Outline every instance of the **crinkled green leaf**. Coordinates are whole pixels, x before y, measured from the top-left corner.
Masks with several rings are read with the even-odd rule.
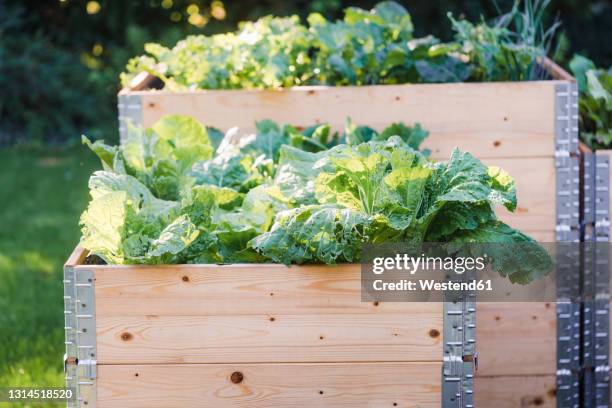
[[[423,193],[432,170],[426,167],[416,166],[414,167],[402,167],[394,169],[384,177],[384,182],[388,190],[388,195],[386,207],[384,213],[389,219],[390,223],[395,229],[400,230],[406,229],[415,223],[423,203]]]
[[[478,229],[467,230],[455,235],[451,241],[452,244],[464,245],[474,243],[479,245],[473,245],[474,256],[486,256],[492,260],[492,268],[503,276],[507,276],[512,283],[526,284],[550,272],[553,266],[552,260],[544,248],[531,238],[499,221],[489,221],[488,223],[480,225]]]
[[[330,173],[325,172],[318,175],[315,184],[316,199],[321,203],[336,203],[352,209],[372,215],[381,208],[385,192],[383,179],[389,163],[389,158],[378,152],[372,152],[365,148],[370,145],[362,144],[363,149],[346,149],[344,155],[330,157],[330,161],[334,168],[334,172]]]
[[[489,194],[489,201],[494,205],[501,205],[510,211],[515,211],[517,204],[516,192],[514,180],[505,170],[495,166],[488,167],[488,174],[491,179],[490,183],[492,191]]]
[[[237,146],[228,146],[214,157],[213,159],[196,163],[188,174],[194,178],[196,184],[210,184],[219,187],[225,187],[234,189],[241,192],[245,192],[254,187],[261,184],[265,181],[269,166],[265,161],[258,160],[250,155],[243,155]]]
[[[148,263],[173,263],[175,257],[187,248],[198,236],[199,232],[196,226],[192,223],[187,215],[182,215],[176,219],[171,223],[160,233],[159,237],[153,240],[146,255]]]
[[[360,212],[331,205],[314,205],[312,206],[303,206],[299,208],[279,213],[271,230],[254,238],[250,243],[251,247],[266,257],[271,259],[275,262],[287,264],[310,262],[308,261],[332,263],[357,260],[363,243],[368,242],[368,233],[373,221],[370,217]]]
[[[315,153],[308,152],[289,146],[283,146],[280,151],[280,156],[274,181],[274,184],[278,186],[284,196],[293,201],[296,205],[305,204],[315,204],[315,179],[320,172],[326,169],[331,170],[330,166],[327,159],[327,152]]]

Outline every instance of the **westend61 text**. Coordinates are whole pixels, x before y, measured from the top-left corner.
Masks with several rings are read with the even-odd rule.
[[[372,285],[375,291],[460,291],[493,291],[491,280],[474,280],[467,282],[439,282],[431,279],[427,280],[426,279],[413,281],[403,280],[392,282],[386,282],[382,280],[375,280]]]

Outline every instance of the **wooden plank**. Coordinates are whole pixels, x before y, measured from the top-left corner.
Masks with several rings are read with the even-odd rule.
[[[101,317],[96,319],[97,333],[98,361],[102,364],[163,364],[186,363],[285,362],[349,362],[372,361],[440,361],[442,356],[442,317],[440,313],[427,312],[413,313],[407,308],[406,313],[378,315],[372,314],[350,314],[215,316],[181,316]]]
[[[407,124],[420,123],[432,133],[424,145],[431,149],[435,158],[447,158],[455,145],[482,158],[515,157],[552,157],[554,150],[554,87],[560,81],[533,81],[531,82],[383,85],[356,87],[301,87],[279,90],[221,90],[174,93],[165,91],[129,92],[141,96],[144,126],[150,126],[165,114],[184,114],[193,116],[207,125],[224,130],[237,126],[246,132],[252,131],[256,120],[269,119],[298,126],[307,126],[317,123],[328,123],[337,130],[342,128],[346,117],[379,129],[392,122],[401,121]]]
[[[549,230],[550,231],[522,231],[531,237],[539,242],[544,243],[552,243],[556,242],[556,231],[552,230],[553,231]]]
[[[488,377],[481,377],[477,376],[475,379],[475,406],[480,407],[511,408],[556,408],[556,378],[553,374],[544,376]]]
[[[558,80],[564,80],[568,81],[575,82],[575,78],[568,72],[552,60],[547,57],[545,57],[542,62],[542,66],[546,69],[553,79]]]
[[[400,314],[407,316],[423,316],[421,329],[414,327],[415,332],[427,333],[424,339],[429,342],[430,330],[440,330],[442,307],[440,303],[360,303],[359,265],[343,265],[335,267],[307,266],[288,268],[281,265],[237,265],[227,266],[205,265],[180,265],[161,267],[113,267],[93,266],[96,273],[96,307],[99,324],[110,328],[99,340],[102,351],[107,341],[112,357],[117,353],[126,356],[113,358],[133,358],[132,349],[140,347],[141,341],[153,348],[153,338],[171,336],[180,337],[195,315],[212,316],[210,321],[202,320],[195,329],[208,325],[217,328],[226,317],[236,324],[241,321],[246,327],[244,334],[233,339],[234,343],[221,342],[221,346],[238,345],[249,336],[248,327],[280,329],[278,324],[290,331],[282,336],[297,336],[306,344],[313,342],[318,346],[330,315],[340,323],[340,314],[348,315],[347,319],[368,327],[368,321],[382,321],[389,315],[393,321]],[[489,374],[509,374],[547,373],[555,371],[555,305],[510,303],[480,303],[478,307],[477,339],[480,356],[480,371]],[[158,320],[164,316],[186,316],[187,322],[166,327]],[[181,353],[171,349],[164,358],[179,358]],[[129,342],[119,340],[125,331],[134,336]],[[303,331],[300,325],[301,315],[313,320],[306,323]],[[324,336],[329,340],[332,332],[344,330],[336,326]],[[207,353],[188,340],[198,353]],[[131,331],[143,331],[144,340]],[[285,321],[292,315],[298,315],[298,320]],[[245,317],[253,314],[255,324]],[[378,333],[384,339],[386,335],[384,330]],[[408,331],[410,323],[402,320]],[[166,331],[174,330],[174,334],[162,334]],[[294,341],[293,338],[284,337],[285,341]],[[274,322],[269,322],[269,317],[276,317]],[[100,351],[101,359],[105,359],[104,352]],[[228,329],[226,335],[231,336],[232,330]],[[431,358],[439,358],[435,351]],[[156,335],[150,330],[161,330]],[[345,342],[349,339],[333,338]],[[307,332],[310,340],[304,339]],[[232,316],[240,316],[235,321]]]
[[[169,407],[194,408],[280,408],[327,407],[340,408],[411,407],[416,408],[439,407],[441,403],[441,390],[440,381],[441,363],[396,363],[354,364],[291,364],[151,365],[129,366],[104,365],[98,366],[97,406],[101,408],[165,408]]]
[[[514,178],[516,186],[518,206],[515,212],[511,213],[502,208],[496,210],[501,220],[516,228],[528,233],[533,232],[554,234],[556,222],[555,217],[555,204],[556,200],[555,181],[555,165],[553,157],[545,158],[503,159],[494,159],[484,160],[485,164],[502,168],[508,172]],[[546,242],[554,242],[554,239]]]
[[[83,248],[79,246],[77,246],[73,251],[66,262],[64,266],[67,267],[73,267],[79,265],[83,263],[87,255],[87,251]]]
[[[556,311],[554,303],[503,303],[478,303],[476,316],[477,320],[476,329],[477,349],[479,356],[479,363],[478,374],[483,376],[506,375],[548,375],[556,372]]]
[[[156,77],[152,75],[147,72],[143,71],[133,77],[129,84],[127,88],[122,89],[119,94],[120,95],[128,94],[132,91],[143,91],[151,89],[151,85],[160,80]]]
[[[287,268],[281,265],[255,265],[194,265],[156,266],[86,266],[96,272],[96,309],[98,317],[161,315],[165,316],[258,315],[365,314],[423,313],[442,314],[442,306],[437,303],[369,302],[360,302],[359,266],[354,264],[322,267],[313,265]],[[508,282],[504,278],[499,277],[500,283]]]
[[[98,317],[159,315],[170,316],[253,315],[302,314],[378,314],[401,313],[442,315],[442,305],[435,303],[421,303],[361,302],[360,264],[350,264],[331,266],[312,265],[287,267],[283,265],[255,264],[251,265],[184,265],[162,266],[86,266],[95,271],[96,311]]]

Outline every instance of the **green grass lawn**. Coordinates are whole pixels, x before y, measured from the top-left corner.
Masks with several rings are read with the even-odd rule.
[[[78,219],[88,200],[87,181],[92,170],[99,167],[98,161],[86,148],[79,146],[66,149],[32,148],[11,148],[0,151],[0,386],[17,386],[56,387],[64,385],[62,361],[64,351],[62,265],[79,239]],[[29,404],[41,408],[43,404]],[[11,403],[11,408],[19,406]]]

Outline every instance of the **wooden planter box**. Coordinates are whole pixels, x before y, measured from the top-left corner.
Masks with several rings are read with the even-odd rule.
[[[80,401],[72,406],[109,408],[226,407],[270,408],[275,407],[441,407],[441,395],[443,343],[442,303],[383,303],[361,302],[360,266],[355,264],[336,266],[230,265],[107,266],[83,264],[86,252],[77,248],[66,264],[66,290],[67,313],[68,377],[70,386],[80,377]]]
[[[66,263],[66,294],[67,379],[69,387],[79,381],[79,401],[70,407],[305,407],[439,407],[441,403],[443,339],[443,305],[439,303],[409,303],[361,302],[360,265],[322,266],[241,265],[224,266],[210,265],[118,266],[84,264],[87,252],[78,247]],[[546,371],[555,367],[555,358],[549,350],[555,346],[554,305],[478,303],[479,362],[487,374],[477,379],[474,399],[477,406],[546,406],[555,407],[555,377]],[[515,362],[505,356],[504,349],[515,350],[517,336],[521,336],[523,355],[515,355]],[[533,354],[539,354],[539,360],[527,360]],[[504,375],[510,369],[512,376]]]
[[[578,240],[579,216],[579,187],[577,91],[573,78],[552,62],[545,61],[552,80],[531,82],[387,85],[355,87],[303,87],[281,90],[222,90],[173,93],[162,90],[147,90],[154,81],[147,74],[140,75],[131,88],[119,92],[119,119],[123,134],[126,119],[148,127],[165,114],[189,114],[207,125],[224,130],[235,126],[252,131],[255,120],[268,119],[300,126],[328,123],[337,130],[342,128],[346,116],[358,123],[380,128],[398,120],[410,125],[418,121],[431,133],[424,146],[432,151],[433,159],[447,159],[454,147],[471,152],[486,163],[504,168],[514,177],[517,185],[519,207],[514,215],[500,210],[500,219],[544,242]],[[536,406],[554,406],[557,365],[557,312],[553,303],[480,303],[477,315],[477,346],[479,357],[475,398],[487,406],[512,407],[534,401]]]

